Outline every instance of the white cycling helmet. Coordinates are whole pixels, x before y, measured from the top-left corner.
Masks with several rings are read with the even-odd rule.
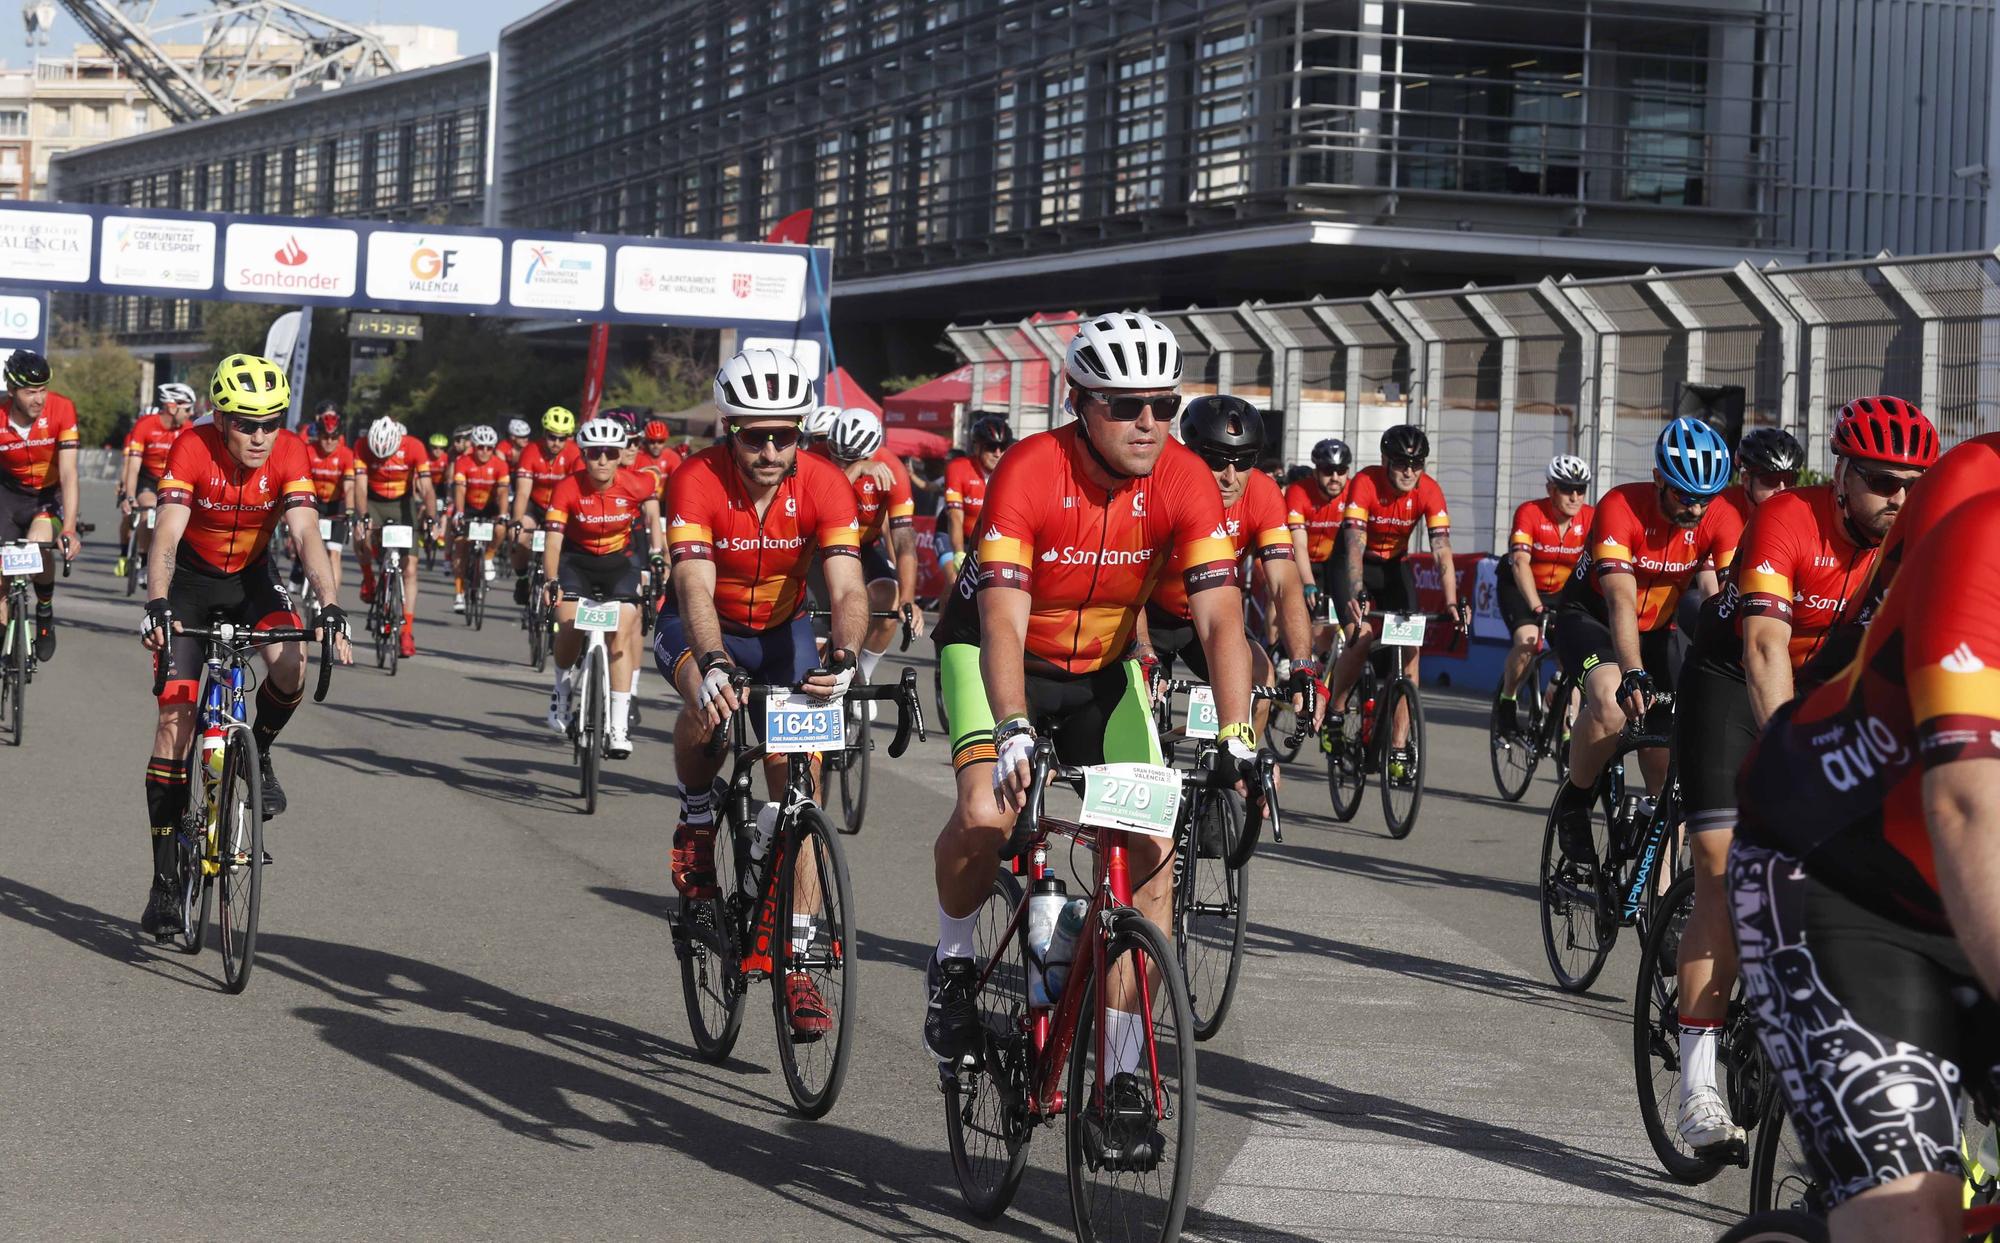
[[[171,403],[192,406],[196,400],[196,395],[190,386],[182,383],[171,382],[157,385],[156,398],[159,406]]]
[[[492,448],[497,446],[499,437],[495,429],[487,425],[480,425],[471,429],[470,438],[472,445],[476,447]]]
[[[532,435],[532,429],[526,420],[521,418],[511,418],[506,425],[507,435],[511,438],[524,439]]]
[[[869,410],[858,408],[849,408],[841,411],[829,438],[829,449],[835,458],[844,462],[858,461],[872,456],[884,443],[884,434],[879,418]]]
[[[367,434],[367,447],[376,458],[387,458],[396,452],[401,445],[405,434],[402,425],[391,417],[383,415],[370,425]]]
[[[576,442],[581,449],[604,447],[623,449],[627,442],[626,430],[618,420],[599,417],[585,422],[576,432]]]
[[[811,378],[801,364],[789,354],[769,349],[747,349],[739,352],[725,362],[714,381],[714,403],[721,413],[738,418],[788,418],[803,421],[818,405]]]
[[[1122,312],[1097,317],[1085,322],[1069,345],[1064,369],[1069,378],[1082,387],[1095,390],[1138,390],[1172,388],[1180,383],[1183,365],[1182,351],[1172,330],[1144,313]]]
[[[801,423],[801,435],[808,440],[825,438],[832,435],[837,421],[841,414],[841,407],[832,405],[823,405],[814,409]]]
[[[1567,454],[1558,454],[1551,459],[1547,468],[1547,480],[1552,483],[1574,485],[1587,485],[1591,479],[1591,472],[1587,463],[1579,457]]]

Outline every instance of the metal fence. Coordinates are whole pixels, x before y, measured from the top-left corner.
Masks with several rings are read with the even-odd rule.
[[[1733,268],[1465,289],[1150,312],[1174,328],[1187,353],[1185,392],[1238,394],[1272,411],[1283,460],[1304,461],[1314,440],[1339,435],[1371,463],[1378,433],[1395,423],[1416,422],[1432,434],[1432,469],[1451,501],[1458,547],[1500,551],[1516,505],[1541,495],[1548,457],[1570,451],[1591,461],[1599,489],[1640,478],[1651,468],[1651,444],[1685,383],[1736,384],[1745,388],[1746,424],[1783,426],[1807,445],[1809,467],[1829,470],[1828,419],[1849,398],[1883,392],[1916,400],[1935,420],[1947,445],[2000,426],[2000,251],[1788,267],[1742,263]],[[975,371],[972,392],[1008,391],[1008,412],[1021,435],[1063,421],[1060,364],[1077,319],[1040,318],[1015,324],[953,325],[945,337]],[[1047,360],[1050,386],[1023,385],[1024,359]]]

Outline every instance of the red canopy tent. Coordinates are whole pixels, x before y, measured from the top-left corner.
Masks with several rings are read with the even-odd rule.
[[[940,433],[913,427],[891,427],[885,434],[885,447],[894,455],[905,458],[916,457],[931,459],[944,459],[952,447],[946,436]]]
[[[822,400],[827,404],[848,408],[866,409],[880,417],[884,415],[883,406],[874,399],[841,367],[836,367],[823,381],[821,387]]]

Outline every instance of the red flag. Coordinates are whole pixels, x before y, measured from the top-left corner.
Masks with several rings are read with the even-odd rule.
[[[786,217],[777,224],[766,239],[770,243],[805,245],[809,242],[812,213],[812,209],[808,208],[796,212]]]
[[[580,416],[580,421],[586,421],[595,417],[603,395],[604,381],[608,353],[609,324],[599,323],[592,326]]]

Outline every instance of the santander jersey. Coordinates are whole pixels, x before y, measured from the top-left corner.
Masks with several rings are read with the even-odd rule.
[[[356,464],[353,452],[344,442],[338,443],[331,452],[322,452],[315,441],[306,440],[310,474],[318,501],[325,505],[339,505],[344,503],[343,483],[355,475]]]
[[[406,435],[397,449],[387,457],[379,457],[364,443],[356,452],[356,474],[365,478],[368,497],[378,500],[398,500],[409,494],[415,477],[430,477],[430,460],[427,448],[413,436]]]
[[[803,605],[805,577],[816,548],[821,556],[859,556],[859,526],[849,483],[839,469],[814,453],[798,452],[794,471],[782,481],[760,517],[727,445],[716,445],[690,456],[669,479],[667,505],[669,550],[674,565],[692,559],[714,561],[716,574],[714,602],[724,628],[735,633],[758,633],[791,623]]]
[[[972,547],[988,490],[989,478],[970,456],[954,459],[947,464],[944,479],[944,505],[947,510],[959,510],[963,515],[963,531],[968,551]]]
[[[180,425],[169,426],[159,414],[147,414],[135,422],[125,441],[124,454],[127,458],[139,458],[141,474],[157,479],[165,472],[168,453],[180,431]]]
[[[1628,574],[1637,578],[1636,612],[1641,633],[1666,628],[1673,623],[1679,596],[1705,563],[1728,570],[1742,533],[1741,520],[1729,505],[1711,504],[1695,527],[1685,529],[1669,519],[1659,507],[1655,483],[1648,481],[1620,485],[1604,495],[1593,516],[1585,550],[1562,594],[1564,607],[1579,607],[1608,626],[1610,617],[1598,581],[1607,575]]]
[[[553,456],[548,454],[542,441],[536,440],[523,449],[514,468],[516,476],[515,488],[518,494],[522,487],[521,476],[526,478],[530,504],[545,509],[557,485],[582,466],[582,456],[573,441],[566,441]]]
[[[236,461],[227,450],[222,429],[214,423],[192,425],[176,438],[158,492],[160,505],[186,505],[191,511],[180,548],[199,568],[211,574],[234,574],[263,558],[281,511],[314,503],[316,497],[305,442],[292,431],[278,431],[264,464],[252,472]]]
[[[1409,493],[1396,494],[1385,467],[1369,466],[1356,473],[1345,494],[1344,526],[1361,528],[1365,535],[1364,558],[1380,561],[1396,560],[1407,554],[1414,530],[1421,516],[1432,539],[1449,532],[1450,521],[1442,491],[1431,476],[1423,473]]]
[[[1521,504],[1515,512],[1509,551],[1527,550],[1530,570],[1538,593],[1548,596],[1560,591],[1566,585],[1583,550],[1594,512],[1593,506],[1585,504],[1573,518],[1563,519],[1552,498],[1544,497]]]
[[[1788,644],[1791,667],[1796,671],[1814,656],[1838,623],[1858,607],[1878,551],[1852,542],[1829,484],[1786,490],[1767,499],[1756,511],[1735,554],[1729,584],[1704,604],[1695,648],[1704,661],[1741,665],[1743,618],[1762,615],[1787,622],[1793,630]]]
[[[1032,602],[1025,644],[1028,670],[1073,675],[1093,673],[1125,657],[1139,613],[1165,575],[1179,575],[1188,594],[1236,583],[1236,549],[1227,535],[1219,491],[1201,458],[1169,438],[1151,476],[1124,481],[1107,493],[1087,477],[1076,423],[1030,436],[1011,446],[988,483],[979,539],[971,549],[938,625],[937,645],[981,642],[974,596],[979,589],[1003,587],[1028,591]]]
[[[1284,493],[1288,526],[1306,533],[1308,559],[1315,563],[1323,562],[1333,555],[1346,504],[1347,488],[1336,494],[1329,494],[1320,484],[1315,476],[1293,483]]]
[[[1248,550],[1258,561],[1295,560],[1295,552],[1289,529],[1286,503],[1276,484],[1263,471],[1252,471],[1246,477],[1246,486],[1234,504],[1225,507],[1223,527],[1238,559]],[[1181,578],[1169,573],[1160,579],[1154,591],[1152,604],[1183,620],[1191,619],[1191,610],[1185,585]]]
[[[865,545],[880,539],[890,528],[912,528],[914,519],[914,503],[909,475],[902,462],[885,450],[878,450],[868,461],[887,466],[892,476],[892,486],[884,491],[870,470],[850,480],[861,528],[861,542]]]
[[[474,451],[459,457],[453,465],[451,479],[453,483],[465,485],[465,506],[468,511],[476,512],[488,509],[495,502],[497,490],[510,478],[507,463],[497,452],[491,453],[484,462],[479,461]]]
[[[648,473],[632,468],[621,468],[609,483],[601,488],[587,475],[572,475],[556,485],[545,514],[547,530],[564,533],[564,550],[599,556],[624,552],[631,544],[634,521],[641,516],[645,503],[655,499],[655,479]]]
[[[58,486],[57,455],[65,446],[73,448],[78,444],[79,436],[74,405],[64,396],[51,392],[47,396],[43,412],[24,428],[14,424],[11,403],[0,404],[0,484],[11,486],[15,491],[35,493]]]

